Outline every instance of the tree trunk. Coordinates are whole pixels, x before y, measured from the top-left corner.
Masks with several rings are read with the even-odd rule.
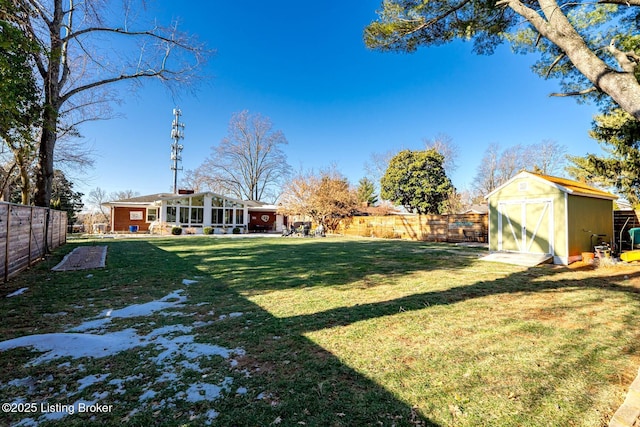
[[[65,45],[62,41],[62,36],[64,13],[61,0],[55,0],[52,19],[48,24],[50,35],[50,50],[44,59],[47,65],[41,68],[45,96],[42,117],[42,132],[39,146],[34,199],[34,205],[49,208],[52,191],[54,164],[54,150],[57,139],[58,117],[61,105],[61,78],[62,69],[66,70],[67,65],[63,59],[68,53]]]
[[[14,155],[19,172],[21,185],[21,203],[24,205],[30,205],[30,194],[31,184],[30,180],[29,173],[24,154],[23,152],[17,151],[13,153]]]
[[[52,112],[50,107],[45,109],[43,117],[43,130],[39,146],[38,161],[36,169],[36,179],[34,201],[35,206],[50,207],[50,203],[54,171],[54,149],[57,138],[56,128],[57,122],[57,112]]]

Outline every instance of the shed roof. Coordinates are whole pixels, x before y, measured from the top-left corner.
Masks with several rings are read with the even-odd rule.
[[[568,194],[573,195],[612,200],[616,200],[618,197],[608,192],[593,187],[581,182],[558,177],[540,174],[526,171],[522,171],[505,183],[497,188],[486,196],[487,199],[517,179],[528,178],[534,179],[552,186]]]

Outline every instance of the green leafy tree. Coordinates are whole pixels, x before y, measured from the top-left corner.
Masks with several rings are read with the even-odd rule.
[[[374,206],[378,202],[378,198],[375,192],[375,185],[369,178],[363,177],[365,178],[360,179],[356,192],[358,202],[362,204],[364,203],[368,206]]]
[[[73,183],[68,180],[62,171],[58,170],[55,170],[52,188],[52,195],[50,207],[53,209],[59,210],[67,212],[68,224],[74,224],[76,219],[77,214],[83,207],[82,198],[84,194],[73,190]]]
[[[595,117],[590,136],[598,141],[605,151],[604,155],[589,154],[583,157],[579,156],[568,156],[572,165],[567,168],[568,172],[575,178],[614,188],[634,205],[640,204],[640,122],[634,119],[631,115],[619,108],[614,108],[606,113]]]
[[[473,40],[476,53],[492,53],[498,44],[508,40],[518,52],[538,52],[541,58],[534,68],[540,75],[560,78],[564,91],[561,95],[589,96],[601,100],[611,100],[637,119],[640,119],[640,89],[638,64],[640,60],[640,36],[637,31],[640,0],[600,0],[595,2],[558,0],[433,0],[427,1],[405,0],[384,0],[378,13],[379,18],[366,27],[364,37],[366,45],[373,49],[411,52],[422,46],[436,46],[456,39]]]
[[[447,176],[443,165],[444,157],[434,149],[420,151],[403,150],[392,158],[385,174],[381,180],[381,197],[420,214],[438,214],[444,211],[446,202],[454,188],[450,180]]]
[[[36,151],[36,130],[40,123],[41,109],[41,92],[34,77],[32,55],[38,50],[36,44],[27,38],[19,28],[2,18],[0,22],[0,83],[0,138],[13,157],[5,167],[5,173],[2,179],[2,192],[14,182],[18,181],[21,192],[20,203],[29,204],[31,192],[31,176],[30,172]],[[13,2],[6,0],[0,0],[0,9],[11,12],[16,9]]]

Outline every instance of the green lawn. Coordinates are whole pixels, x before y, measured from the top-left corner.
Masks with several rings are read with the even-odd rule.
[[[36,334],[79,332],[109,339],[105,357],[41,354],[46,360],[35,365],[33,349],[22,347],[0,352],[0,402],[36,402],[39,410],[32,414],[0,412],[0,426],[29,418],[43,425],[127,425],[348,426],[378,425],[473,426],[604,426],[621,403],[640,363],[640,266],[621,266],[596,269],[543,266],[533,269],[478,261],[483,251],[446,244],[394,240],[271,238],[237,239],[204,237],[84,240],[72,241],[45,261],[3,286],[0,295],[0,341]],[[108,245],[107,269],[56,273],[48,270],[76,245]],[[40,405],[71,405],[79,403],[113,405],[109,413],[72,413],[55,421],[56,415],[42,413]],[[118,345],[132,337],[140,343],[117,352]],[[6,294],[28,286],[22,295],[5,299]]]

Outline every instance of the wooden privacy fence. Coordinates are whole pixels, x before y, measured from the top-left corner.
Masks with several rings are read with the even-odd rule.
[[[46,208],[13,204],[0,201],[0,276],[6,281],[44,256],[47,248],[53,249],[66,243],[67,213]],[[44,225],[48,219],[48,228]]]
[[[354,236],[392,238],[398,238],[418,240],[456,242],[470,241],[487,242],[488,228],[488,214],[452,214],[450,215],[400,215],[378,216],[357,216],[341,220],[336,230],[337,233]]]

